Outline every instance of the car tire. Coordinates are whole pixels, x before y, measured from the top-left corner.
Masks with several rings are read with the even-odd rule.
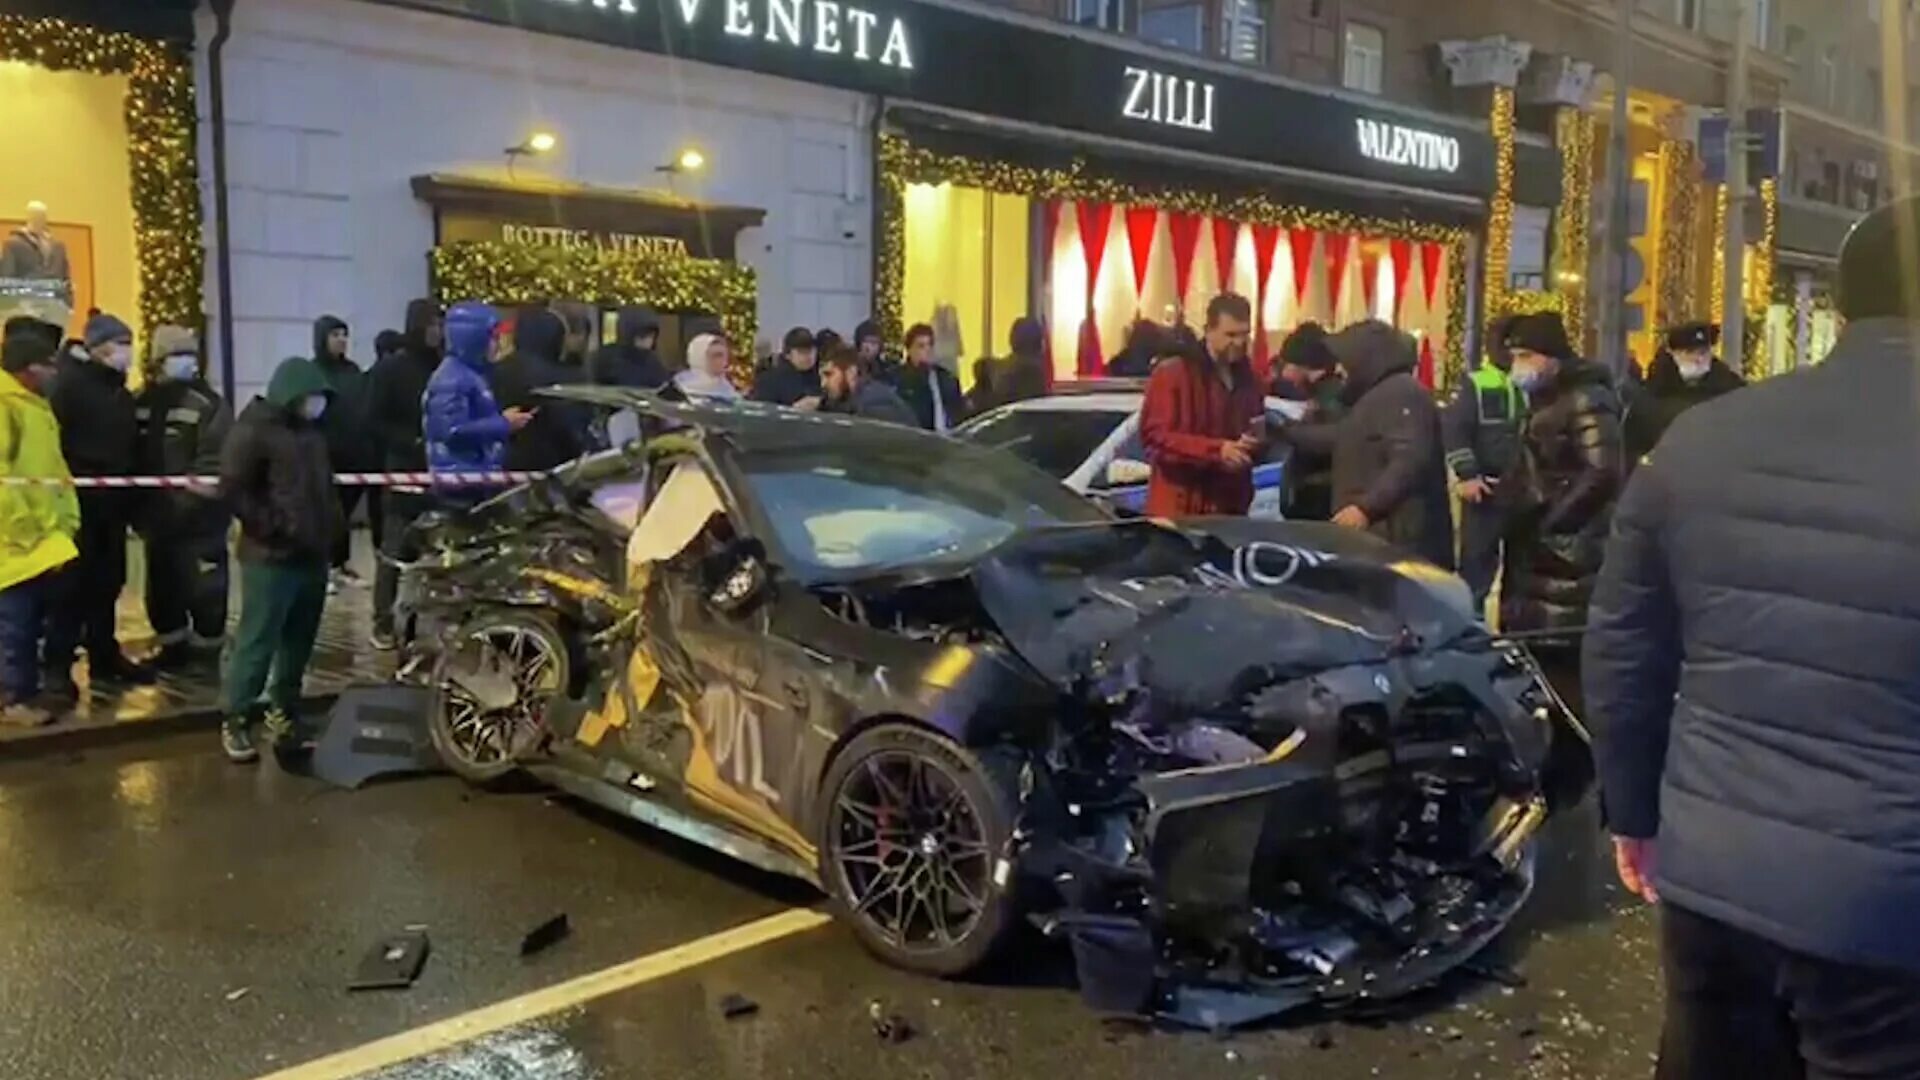
[[[975,753],[936,733],[909,724],[889,723],[861,732],[836,757],[823,780],[817,839],[821,880],[836,915],[874,956],[895,967],[936,976],[958,976],[983,965],[1018,928],[1017,878],[1001,865],[1017,816],[1017,769],[1010,757],[996,752]],[[919,839],[906,843],[881,838],[886,823],[848,805],[871,807],[877,795],[885,817],[886,797],[905,794],[899,783],[917,772],[925,782],[914,805],[891,807],[902,815],[888,835],[911,829]],[[893,924],[900,909],[887,896],[875,897],[882,876],[890,873],[898,891],[912,879],[938,878],[936,896],[908,899],[904,927]],[[924,938],[914,931],[924,924],[929,933]],[[945,825],[927,817],[944,814]],[[892,786],[875,777],[893,777]]]
[[[522,610],[486,611],[465,622],[452,638],[457,643],[493,643],[504,649],[515,643],[529,660],[537,654],[543,665],[531,674],[539,685],[530,687],[527,677],[515,676],[523,699],[530,703],[519,708],[512,727],[491,742],[498,756],[488,753],[487,739],[473,725],[487,725],[487,714],[472,715],[463,711],[474,706],[448,675],[456,651],[443,650],[434,664],[428,728],[435,750],[450,771],[470,783],[485,787],[508,787],[518,773],[522,759],[545,738],[544,710],[551,697],[565,695],[572,680],[573,663],[564,632],[548,618]]]

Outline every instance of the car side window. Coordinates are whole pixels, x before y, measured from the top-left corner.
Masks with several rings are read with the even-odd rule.
[[[1109,470],[1114,461],[1144,462],[1146,454],[1140,432],[1139,418],[1137,413],[1124,420],[1114,436],[1097,449],[1088,463],[1091,473],[1087,488],[1094,491],[1104,491],[1119,487],[1135,486],[1132,481],[1117,483]]]

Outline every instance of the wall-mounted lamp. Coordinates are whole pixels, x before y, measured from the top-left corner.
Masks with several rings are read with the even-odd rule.
[[[550,153],[557,147],[558,139],[552,132],[541,130],[530,133],[526,139],[517,145],[508,147],[504,150],[507,160],[510,178],[513,173],[514,166],[518,158],[524,156],[538,156]]]
[[[656,171],[671,174],[677,174],[701,171],[707,163],[703,153],[697,149],[689,147],[680,151],[672,161],[656,167]]]

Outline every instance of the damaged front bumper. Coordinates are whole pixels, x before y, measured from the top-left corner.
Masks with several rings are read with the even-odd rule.
[[[1540,688],[1524,658],[1490,645],[1482,649],[1398,658],[1286,683],[1235,725],[1190,722],[1178,733],[1136,730],[1125,721],[1052,759],[1030,777],[1022,865],[1054,888],[1059,904],[1036,921],[1072,945],[1084,998],[1100,1011],[1154,1015],[1202,1028],[1232,1027],[1306,1006],[1341,1007],[1399,997],[1432,983],[1470,959],[1505,928],[1532,892],[1535,834],[1548,815],[1538,781],[1557,703]],[[1093,761],[1114,772],[1136,764],[1140,771],[1121,780],[1088,768]]]

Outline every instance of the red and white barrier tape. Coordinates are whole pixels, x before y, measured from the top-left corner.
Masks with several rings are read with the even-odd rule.
[[[335,484],[343,486],[400,487],[495,486],[526,483],[545,474],[536,472],[413,472],[339,473],[334,476]],[[206,489],[219,487],[219,476],[28,477],[0,476],[0,485],[37,485],[105,489]]]

